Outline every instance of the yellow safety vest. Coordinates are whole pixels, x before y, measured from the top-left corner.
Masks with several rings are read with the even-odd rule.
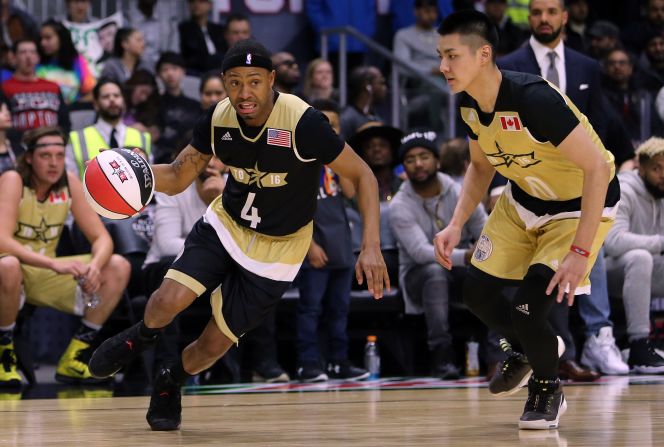
[[[70,132],[70,141],[78,168],[79,175],[82,180],[85,169],[85,163],[89,160],[97,156],[102,148],[108,148],[108,144],[104,140],[98,129],[94,126],[89,126],[81,130]],[[122,147],[131,148],[141,148],[149,157],[151,154],[151,137],[149,133],[145,132],[141,132],[131,127],[126,127],[125,138]]]
[[[529,12],[529,6],[530,0],[509,0],[508,2],[507,15],[512,19],[513,23],[520,27],[524,29],[529,29],[529,24],[528,20]]]

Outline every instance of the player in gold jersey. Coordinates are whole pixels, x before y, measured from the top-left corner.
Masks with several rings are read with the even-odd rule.
[[[81,325],[59,362],[56,371],[56,380],[67,383],[99,383],[99,379],[91,376],[88,365],[92,350],[91,345],[99,330],[118,303],[127,285],[130,271],[129,263],[119,255],[113,255],[113,243],[101,220],[84,199],[83,188],[77,176],[65,171],[65,136],[59,128],[42,127],[26,133],[24,139],[28,150],[18,160],[17,171],[8,171],[0,177],[0,303],[0,386],[18,386],[22,380],[17,372],[12,339],[17,314],[23,300],[37,306],[47,306],[82,317]],[[91,246],[91,254],[56,258],[56,250],[66,220],[70,212]],[[97,294],[101,301],[93,307],[87,305],[85,295]]]
[[[451,252],[458,243],[463,225],[485,194],[496,170],[510,181],[486,224],[473,255],[470,277],[464,287],[464,301],[485,324],[522,347],[525,356],[508,348],[508,358],[489,384],[494,395],[509,395],[528,383],[528,398],[518,426],[524,429],[555,429],[567,406],[557,374],[559,356],[564,348],[546,319],[554,300],[573,302],[575,294],[587,293],[589,288],[588,274],[615,216],[620,195],[612,156],[604,147],[583,114],[556,88],[538,76],[499,70],[494,62],[498,34],[485,14],[474,11],[461,11],[448,16],[439,28],[438,52],[441,58],[440,69],[453,93],[460,93],[460,113],[470,140],[471,162],[464,180],[461,196],[449,225],[436,236],[434,243],[438,262],[451,269]],[[519,285],[519,290],[511,303],[499,293],[506,285]]]

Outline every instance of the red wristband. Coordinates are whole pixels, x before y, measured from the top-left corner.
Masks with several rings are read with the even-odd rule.
[[[589,258],[590,254],[590,252],[583,249],[575,245],[571,245],[570,250],[578,254],[587,258]]]

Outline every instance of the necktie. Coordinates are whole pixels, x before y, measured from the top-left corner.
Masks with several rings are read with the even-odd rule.
[[[548,70],[547,69],[546,79],[555,85],[559,87],[559,75],[558,71],[556,67],[556,61],[557,53],[552,51],[547,54],[550,62]]]
[[[110,135],[110,138],[109,142],[110,148],[118,148],[119,146],[116,137],[116,130],[117,129],[113,128]]]

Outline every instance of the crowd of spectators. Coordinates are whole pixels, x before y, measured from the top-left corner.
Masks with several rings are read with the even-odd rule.
[[[367,58],[367,47],[351,39],[348,46],[347,104],[340,108],[335,56],[339,49],[338,40],[330,40],[330,59],[299,60],[285,47],[273,53],[276,92],[299,95],[327,115],[334,127],[369,165],[377,179],[381,203],[381,247],[405,314],[424,314],[431,376],[454,379],[464,373],[449,321],[450,303],[458,299],[461,282],[483,225],[504,186],[497,178],[483,206],[478,208],[464,231],[464,241],[453,255],[456,267],[450,273],[435,262],[432,238],[450,219],[469,158],[465,134],[450,135],[445,81],[439,71],[436,27],[443,15],[458,7],[483,9],[499,31],[498,64],[501,68],[536,73],[560,87],[588,117],[604,144],[614,154],[629,211],[622,212],[593,273],[593,292],[578,304],[582,328],[570,323],[569,310],[562,305],[552,311],[551,323],[569,347],[561,363],[561,374],[576,380],[594,380],[601,374],[636,372],[664,373],[664,362],[651,339],[650,298],[664,294],[660,272],[664,242],[660,211],[664,194],[664,136],[664,0],[641,0],[641,14],[626,24],[618,7],[602,9],[602,2],[587,0],[485,0],[475,1],[411,0],[407,9],[397,1],[390,51],[418,74],[401,73],[402,128],[392,127],[387,109],[389,66]],[[158,0],[134,0],[125,14],[127,27],[99,29],[103,55],[93,63],[77,51],[66,23],[95,22],[89,0],[66,0],[66,14],[39,22],[24,11],[3,1],[0,114],[0,173],[14,169],[25,150],[20,140],[30,130],[57,126],[66,134],[66,168],[81,179],[86,163],[106,147],[137,147],[153,162],[168,163],[186,146],[198,116],[227,96],[219,72],[224,53],[237,42],[252,36],[251,18],[237,13],[222,16],[223,24],[211,20],[211,0],[188,0],[189,16],[177,23],[159,16]],[[246,355],[255,379],[286,382],[293,375],[302,381],[324,381],[329,377],[359,379],[367,374],[349,362],[347,324],[351,296],[353,255],[359,253],[359,219],[350,185],[326,168],[322,172],[313,243],[295,286],[300,293],[296,313],[296,367],[281,368],[278,360],[276,315],[272,315],[223,362],[234,372],[233,358]],[[125,221],[103,221],[116,249],[132,266],[126,293],[132,299],[151,295],[182,246],[184,237],[210,201],[224,190],[227,168],[214,158],[203,175],[183,193],[174,197],[157,194],[153,203],[139,216]],[[354,23],[371,38],[377,31],[371,1],[305,1],[305,12],[314,29]],[[179,334],[186,328],[186,321],[176,320],[167,331],[155,360],[157,365],[176,353]],[[60,244],[58,255],[74,255],[91,250],[76,223],[69,222],[68,241]],[[490,376],[501,357],[497,334],[486,335],[485,369]],[[627,324],[619,328],[610,314],[610,298],[622,298]],[[327,347],[318,344],[319,324],[327,330]],[[585,342],[581,353],[574,349],[574,337]],[[443,87],[433,91],[430,81]]]

